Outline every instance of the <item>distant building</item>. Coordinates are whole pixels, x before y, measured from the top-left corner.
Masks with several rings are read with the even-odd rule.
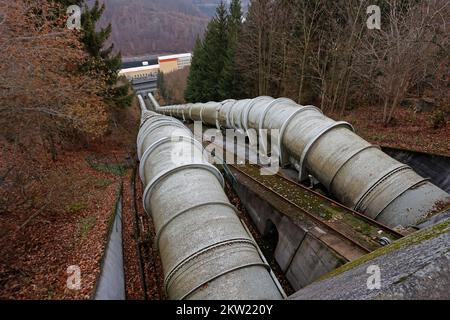
[[[122,69],[132,68],[135,67],[139,67],[147,64],[150,65],[154,65],[158,64],[158,56],[156,55],[147,55],[145,56],[136,57],[128,58],[123,58],[122,61]]]
[[[158,64],[154,65],[145,65],[138,67],[134,67],[123,69],[119,71],[119,76],[124,76],[130,81],[156,77],[159,71],[159,66]]]
[[[162,73],[169,73],[178,70],[183,69],[183,68],[191,65],[192,58],[192,54],[190,53],[186,53],[184,54],[178,54],[174,55],[162,56],[158,57],[159,66]]]
[[[179,70],[191,65],[192,57],[192,53],[186,53],[184,54],[179,54],[163,56],[160,56],[154,59],[142,58],[133,61],[123,62],[122,68],[119,72],[119,76],[125,76],[128,80],[140,82],[147,79],[152,82],[159,72],[166,74],[174,71]]]

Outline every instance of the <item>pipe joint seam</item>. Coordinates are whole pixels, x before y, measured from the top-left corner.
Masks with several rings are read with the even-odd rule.
[[[249,129],[248,120],[250,111],[256,103],[262,100],[269,99],[274,99],[268,96],[260,96],[250,100],[250,101],[245,107],[242,114],[241,113],[241,118],[243,115],[243,119],[241,121],[244,126],[244,129],[247,130]]]
[[[228,103],[230,103],[231,104],[227,111],[226,115],[226,119],[227,127],[232,128],[232,119],[230,118],[232,114],[232,110],[235,105],[235,101],[231,100],[226,100],[224,103],[224,105]]]
[[[191,142],[191,144],[196,146],[200,148],[201,144],[193,137],[189,135],[181,135],[179,136],[169,137],[165,137],[158,140],[154,142],[149,146],[147,147],[142,156],[139,167],[139,174],[142,181],[145,181],[144,176],[144,170],[145,164],[147,159],[154,150],[158,147],[166,143],[173,142],[183,142],[181,141]]]
[[[200,120],[203,124],[203,114],[202,116],[203,112],[203,111],[207,105],[206,104],[202,106],[200,110],[199,117],[200,115]]]
[[[309,152],[312,147],[323,135],[336,128],[341,127],[346,127],[350,129],[351,131],[355,131],[352,125],[347,122],[342,121],[338,121],[328,126],[323,129],[313,138],[309,142],[305,147],[302,152],[299,163],[299,180],[302,181],[307,178],[306,170],[305,165],[305,160]]]
[[[249,238],[245,238],[239,237],[241,238],[234,238],[215,243],[203,248],[200,250],[186,257],[182,260],[168,272],[166,278],[165,276],[164,283],[165,293],[168,294],[168,290],[172,279],[179,270],[183,268],[183,266],[190,262],[192,262],[198,259],[203,255],[208,252],[218,249],[218,248],[228,246],[234,244],[246,244],[252,246],[257,250],[257,245],[254,241]],[[215,279],[227,273],[222,272],[212,277]],[[261,262],[257,263],[263,265],[270,271],[270,266]],[[241,268],[246,266],[244,264]],[[208,282],[212,280],[206,281]]]
[[[140,130],[137,137],[142,136],[144,130],[149,126],[150,126],[155,123],[163,121],[169,121],[173,123],[181,123],[178,119],[172,118],[168,116],[164,115],[161,115],[157,117],[152,115],[148,117],[147,116],[145,120],[141,125]]]
[[[219,103],[215,110],[215,117],[216,127],[219,131],[221,129],[219,117],[220,117],[220,112],[223,106],[223,103]]]
[[[397,164],[395,167],[386,172],[383,172],[380,178],[375,181],[365,190],[356,198],[358,199],[353,207],[354,211],[358,211],[364,201],[365,198],[378,186],[391,176],[400,171],[411,169],[408,165],[401,164]],[[375,216],[374,214],[371,214],[370,217]]]
[[[147,121],[157,116],[148,113],[144,113],[144,114],[141,118],[141,122],[139,127],[140,129],[145,125]]]
[[[293,120],[295,116],[299,115],[298,114],[308,110],[317,110],[321,112],[321,110],[314,106],[306,106],[297,110],[296,110],[290,115],[288,117],[284,122],[280,130],[280,133],[278,137],[278,145],[280,149],[280,154],[279,152],[280,160],[280,164],[282,167],[287,165],[289,161],[285,159],[288,158],[287,153],[284,149],[282,145],[282,144],[284,133],[291,120]]]
[[[393,170],[386,174],[378,180],[364,193],[355,206],[356,212],[366,205],[367,199],[370,199],[370,195],[384,182],[392,176],[400,172],[405,171],[409,171],[414,172],[411,167],[406,165],[401,165]],[[391,202],[397,198],[402,194],[411,188],[429,180],[429,179],[417,176],[420,178],[407,185],[403,188],[399,190],[394,194],[391,194],[392,199],[391,199],[383,204],[383,207],[375,212],[370,211],[369,218],[376,219],[381,213]]]
[[[270,273],[270,267],[268,264],[260,262],[256,262],[254,263],[249,263],[245,264],[223,271],[217,275],[210,278],[199,284],[194,288],[180,298],[179,300],[183,300],[185,299],[191,294],[200,288],[208,283],[229,273],[242,269],[252,267],[263,267],[269,270]]]
[[[188,107],[189,109],[189,113],[188,111],[189,117],[189,118],[191,121],[195,121],[194,120],[192,117],[192,109],[193,105],[192,104]]]
[[[230,208],[237,214],[238,212],[236,208],[231,204],[227,202],[219,201],[209,201],[211,202],[206,202],[197,204],[188,208],[181,210],[173,215],[166,221],[164,223],[159,229],[156,235],[155,240],[155,245],[158,250],[159,250],[159,242],[161,235],[167,226],[177,218],[190,211],[191,210],[199,208],[210,205],[222,205]]]
[[[165,171],[161,173],[152,179],[148,184],[145,189],[143,193],[143,206],[146,213],[150,215],[150,210],[148,209],[147,204],[149,201],[152,192],[155,186],[167,177],[176,172],[187,169],[202,169],[207,171],[213,174],[217,179],[222,187],[224,187],[224,180],[220,172],[217,168],[212,165],[208,163],[191,163],[193,164],[188,164],[173,168]]]
[[[328,189],[326,190],[331,190],[334,180],[340,171],[349,161],[362,152],[368,149],[375,148],[379,150],[381,150],[381,147],[377,145],[368,145],[370,146],[366,146],[359,149],[349,157],[339,166],[330,180],[330,182],[325,187]]]
[[[144,129],[142,135],[138,136],[137,146],[137,150],[138,158],[141,159],[142,155],[142,143],[145,138],[152,132],[156,129],[166,126],[178,127],[179,128],[184,129],[187,131],[185,126],[183,124],[174,122],[166,121],[161,121],[156,123],[156,122]]]
[[[262,131],[266,115],[270,109],[280,103],[284,103],[288,104],[295,105],[295,102],[290,99],[286,98],[278,98],[268,103],[265,107],[259,118],[258,127],[261,144],[264,151],[267,155],[267,146],[265,145],[265,141],[266,140],[261,137],[261,131]]]

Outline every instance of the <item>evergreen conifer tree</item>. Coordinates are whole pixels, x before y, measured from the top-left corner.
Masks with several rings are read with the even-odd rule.
[[[241,0],[231,0],[227,22],[228,36],[227,42],[228,41],[223,70],[221,74],[219,91],[220,95],[223,99],[232,98],[236,99],[242,97],[241,79],[235,65],[235,53],[238,40],[242,27],[242,17]]]
[[[191,102],[195,102],[204,101],[203,90],[203,78],[205,73],[204,70],[205,63],[204,58],[203,41],[199,38],[197,38],[195,47],[193,53],[193,57],[188,78],[187,87],[185,93],[185,100]]]
[[[206,100],[213,101],[221,101],[224,97],[221,93],[221,79],[227,56],[228,46],[228,17],[226,7],[222,1],[218,7],[217,7],[215,16],[209,24],[207,30],[204,41],[205,67],[206,72],[204,76],[204,89],[206,96]]]
[[[191,69],[188,81],[188,86],[185,95],[187,101],[193,102],[221,101],[229,94],[221,87],[225,84],[221,79],[224,73],[224,69],[227,63],[228,58],[229,34],[228,22],[229,16],[225,5],[222,1],[216,10],[216,14],[208,25],[203,41],[198,40],[195,47]]]
[[[86,67],[89,71],[93,71],[104,78],[106,85],[106,90],[101,93],[105,100],[114,105],[121,108],[129,106],[133,100],[133,96],[130,92],[130,84],[126,82],[118,84],[118,72],[122,65],[121,53],[113,54],[114,44],[105,49],[105,43],[110,36],[112,29],[111,24],[104,28],[97,30],[96,26],[105,9],[105,4],[100,5],[98,0],[94,4],[90,9],[86,4],[81,18],[82,24],[82,40],[86,50],[91,57],[90,61]],[[64,0],[68,2],[73,0]]]

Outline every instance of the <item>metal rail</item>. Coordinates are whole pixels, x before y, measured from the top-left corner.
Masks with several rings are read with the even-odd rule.
[[[367,248],[346,235],[315,215],[298,205],[294,202],[281,194],[275,190],[264,184],[245,171],[240,169],[237,165],[226,164],[234,169],[262,187],[275,195],[280,198],[284,201],[295,207],[304,213],[309,217],[316,222],[320,224],[334,233],[338,234],[339,236],[365,252],[369,253],[373,251]]]
[[[404,235],[385,225],[364,215],[359,212],[348,207],[322,194],[306,187],[303,185],[293,180],[286,177],[279,172],[277,172],[276,175],[288,182],[308,192],[310,192],[323,199],[331,203],[344,209],[355,216],[376,227],[390,234],[395,236],[399,239],[405,236]],[[261,166],[255,165],[259,167]]]
[[[286,177],[279,172],[278,170],[275,174],[277,176],[291,184],[309,193],[313,194],[319,198],[331,203],[336,206],[341,208],[345,210],[349,213],[361,219],[375,227],[379,228],[392,236],[397,239],[401,239],[404,235],[383,224],[364,215],[359,212],[348,207],[334,200],[327,197],[320,193],[308,188],[301,184],[293,180]],[[211,141],[208,142],[218,147],[223,149],[224,153],[228,153],[225,146],[222,146]],[[247,164],[247,166],[253,166],[259,169],[259,170],[263,168],[261,165],[255,164]],[[230,165],[238,171],[248,175],[240,169],[235,165]],[[236,155],[237,161],[241,160],[243,164],[245,160]],[[255,180],[252,176],[251,179]],[[225,163],[223,160],[222,158],[222,162]]]

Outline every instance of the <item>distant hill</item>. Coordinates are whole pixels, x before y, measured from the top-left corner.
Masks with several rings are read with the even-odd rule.
[[[106,9],[102,19],[102,24],[112,23],[113,29],[110,41],[114,43],[117,51],[121,51],[124,57],[153,54],[187,52],[192,51],[197,36],[202,35],[206,26],[214,12],[220,0],[100,0],[106,4]],[[243,1],[247,5],[248,0]]]

